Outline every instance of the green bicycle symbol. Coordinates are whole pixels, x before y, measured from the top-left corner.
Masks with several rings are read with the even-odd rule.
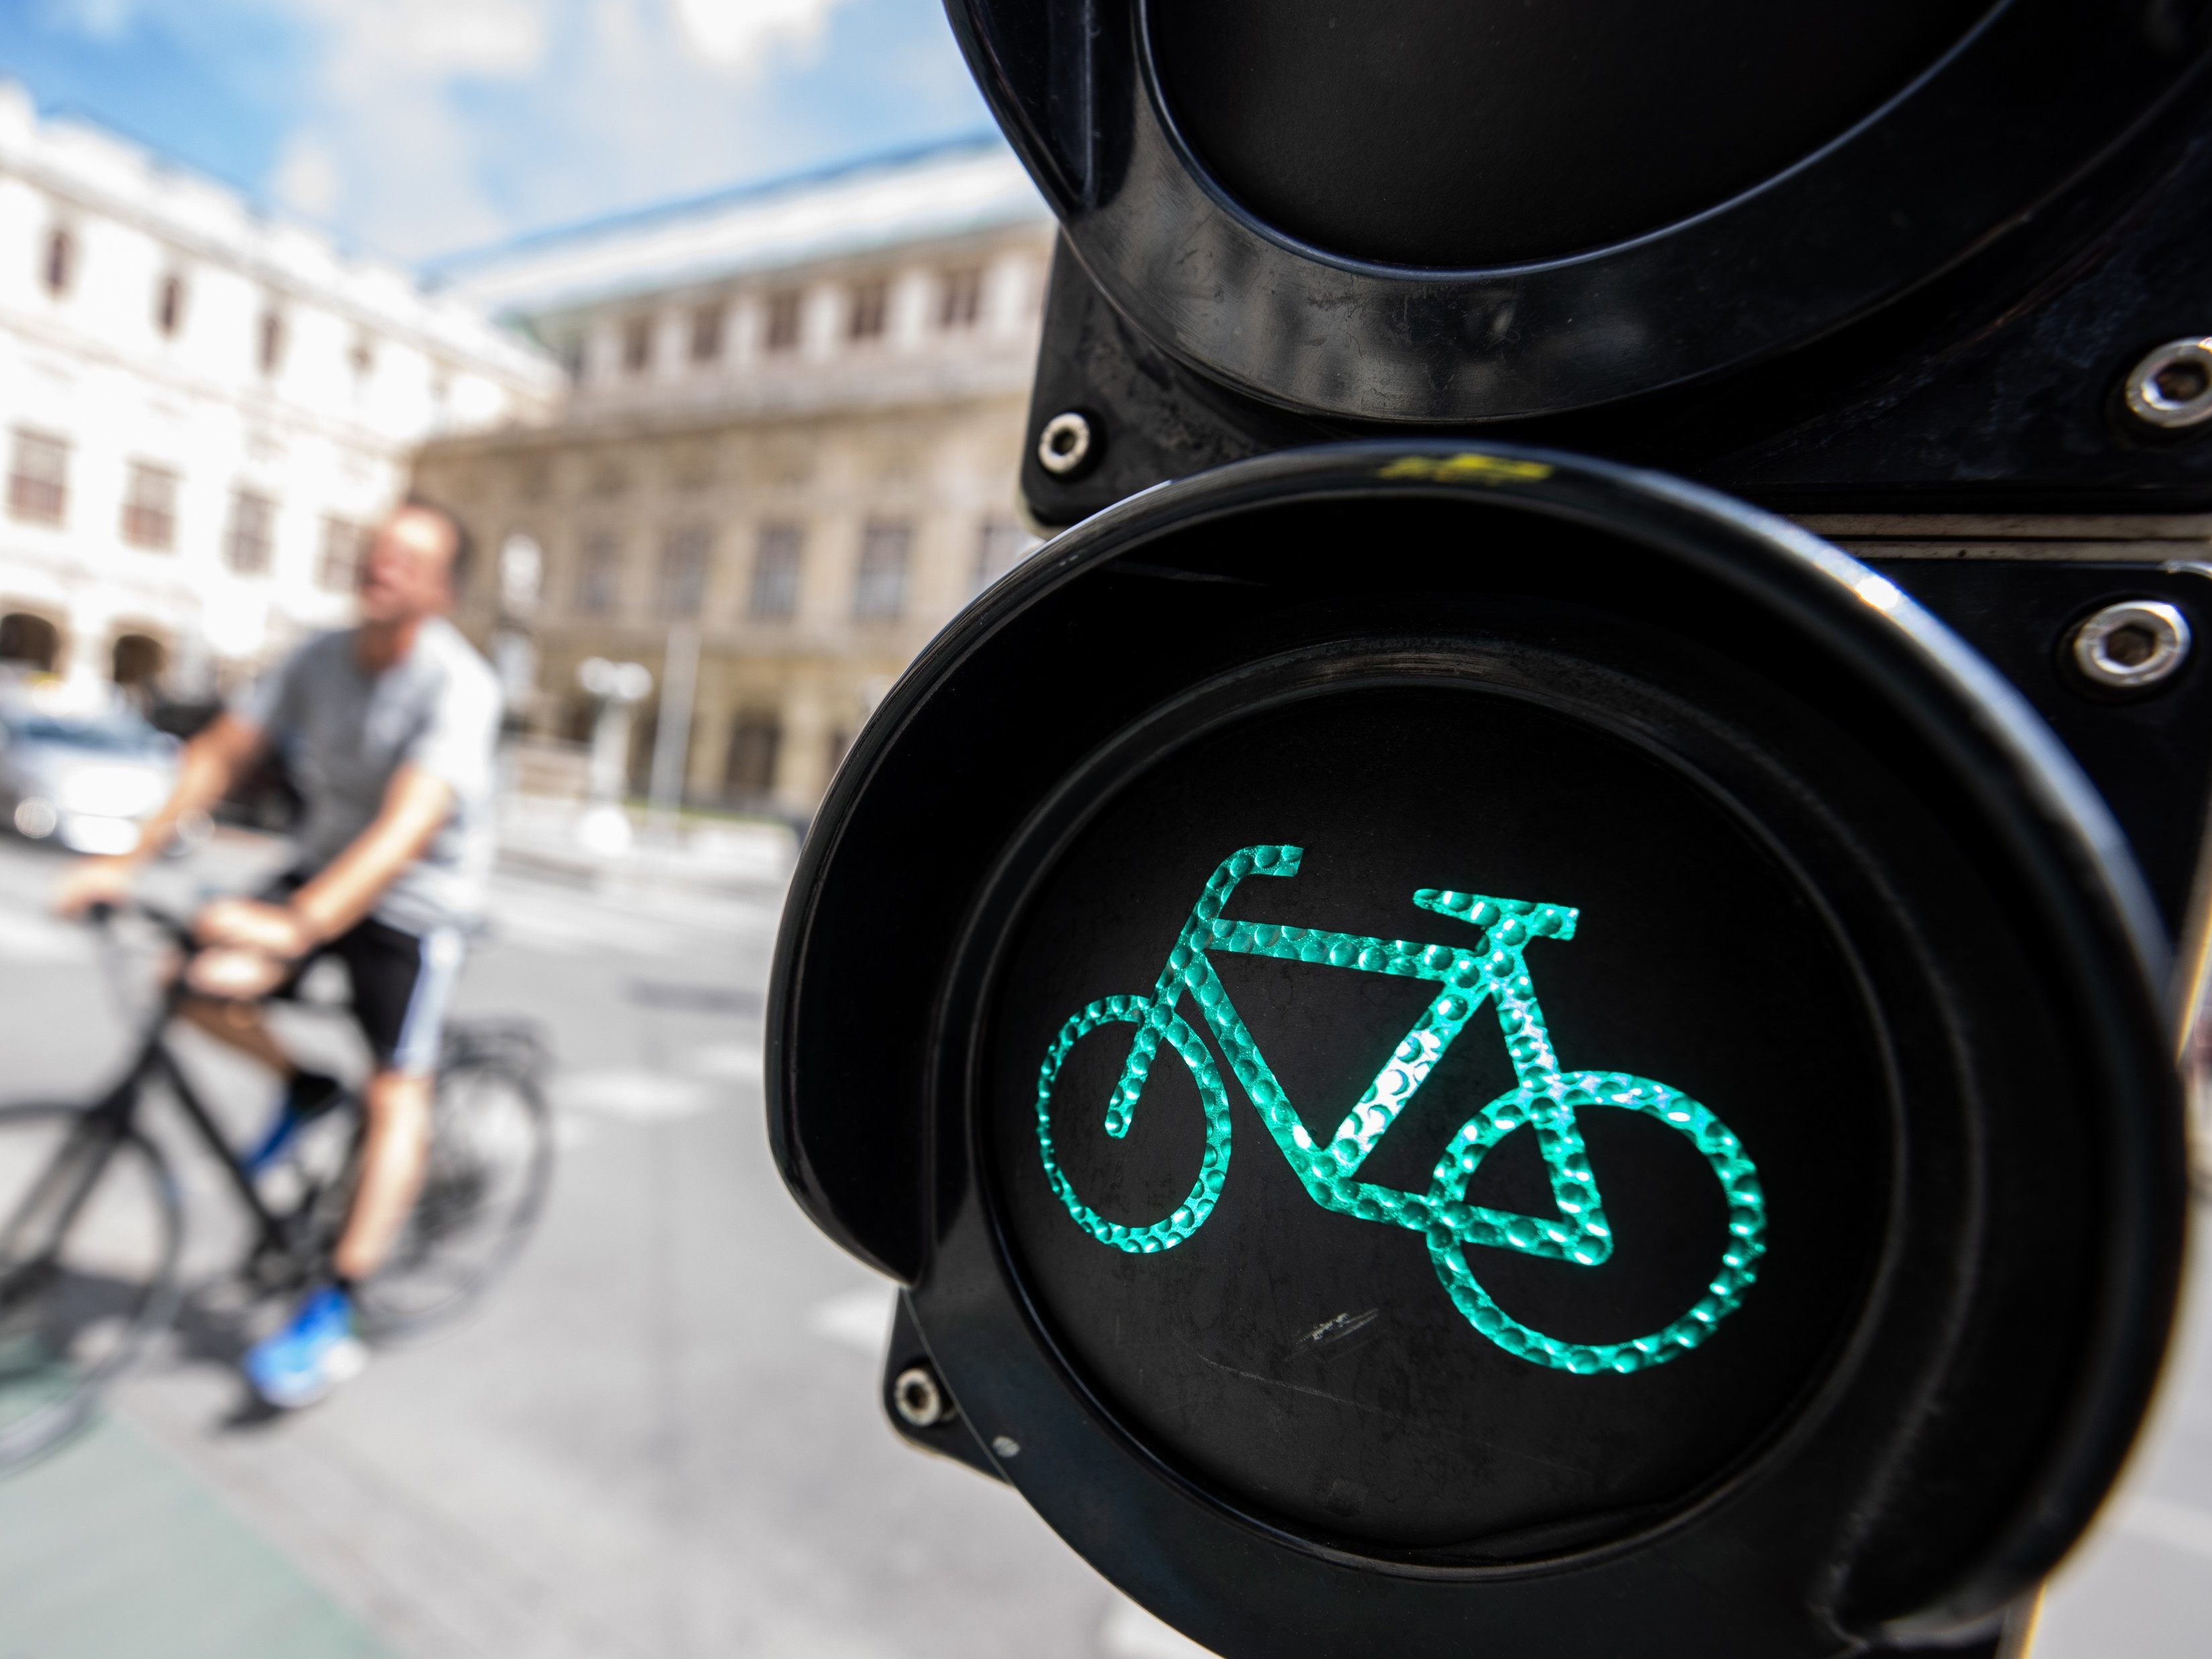
[[[1071,1216],[1097,1240],[1132,1254],[1157,1254],[1186,1241],[1206,1221],[1225,1184],[1232,1136],[1228,1096],[1210,1049],[1176,1009],[1186,995],[1194,1000],[1271,1136],[1311,1200],[1326,1210],[1422,1233],[1438,1277],[1458,1310],[1480,1335],[1522,1359],[1577,1374],[1633,1372],[1677,1358],[1700,1345],[1742,1301],[1765,1249],[1765,1203],[1755,1166],[1732,1131],[1706,1107],[1665,1084],[1623,1073],[1560,1071],[1524,957],[1531,939],[1573,938],[1578,912],[1571,908],[1423,888],[1414,904],[1484,930],[1482,950],[1228,920],[1222,912],[1246,876],[1294,877],[1304,849],[1266,844],[1241,849],[1217,867],[1181,931],[1150,997],[1115,995],[1092,1001],[1060,1027],[1040,1067],[1037,1130],[1046,1176]],[[1467,1262],[1466,1246],[1479,1245],[1593,1267],[1609,1260],[1614,1243],[1577,1116],[1596,1106],[1641,1112],[1681,1133],[1706,1160],[1727,1199],[1729,1236],[1718,1271],[1692,1307],[1660,1330],[1627,1340],[1589,1345],[1551,1337],[1514,1319],[1485,1290]],[[1263,957],[1421,980],[1443,987],[1324,1146],[1316,1145],[1233,1006],[1208,957],[1215,952]],[[1085,1203],[1055,1158],[1051,1131],[1052,1091],[1067,1054],[1081,1038],[1112,1023],[1139,1027],[1104,1115],[1109,1136],[1125,1138],[1163,1041],[1188,1066],[1204,1105],[1206,1144],[1196,1182],[1170,1215],[1146,1227],[1110,1222]],[[1486,1000],[1494,1007],[1517,1081],[1453,1135],[1425,1194],[1358,1181],[1358,1170]],[[1559,1215],[1531,1217],[1467,1203],[1466,1188],[1486,1154],[1522,1126],[1534,1129]]]

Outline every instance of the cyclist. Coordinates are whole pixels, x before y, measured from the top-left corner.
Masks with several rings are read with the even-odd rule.
[[[343,963],[374,1069],[362,1094],[367,1122],[357,1187],[325,1283],[312,1290],[283,1327],[249,1351],[243,1368],[254,1391],[275,1407],[307,1405],[360,1370],[366,1358],[355,1317],[355,1286],[376,1270],[404,1224],[423,1175],[441,1023],[463,958],[462,928],[478,908],[492,855],[491,789],[501,697],[492,670],[446,617],[470,549],[465,529],[444,508],[410,498],[378,529],[357,573],[357,625],[312,637],[242,692],[185,749],[176,789],[127,855],[81,860],[62,881],[56,904],[66,915],[127,897],[136,874],[189,816],[210,810],[272,744],[283,757],[305,800],[290,870],[260,897],[208,903],[193,921],[199,949],[186,965],[185,1018],[276,1072],[285,1085],[278,1110],[249,1164],[272,1162],[299,1124],[339,1097],[338,1083],[295,1065],[264,1024],[260,1001],[289,988],[313,960],[326,953]]]

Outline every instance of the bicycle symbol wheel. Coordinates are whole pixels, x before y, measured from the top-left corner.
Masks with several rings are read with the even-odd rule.
[[[1038,1128],[1046,1172],[1055,1193],[1073,1218],[1097,1240],[1131,1253],[1151,1254],[1172,1248],[1197,1230],[1211,1213],[1225,1181],[1231,1144],[1227,1090],[1207,1048],[1196,1032],[1170,1009],[1163,1014],[1148,998],[1113,996],[1092,1002],[1064,1024],[1041,1068],[1038,1097]],[[1141,1092],[1163,1036],[1188,1066],[1200,1092],[1207,1133],[1199,1174],[1188,1195],[1167,1217],[1147,1226],[1132,1227],[1109,1221],[1079,1198],[1054,1152],[1049,1106],[1060,1070],[1077,1042],[1103,1026],[1118,1023],[1135,1024],[1140,1027],[1106,1116],[1108,1135],[1120,1139],[1128,1133],[1137,1096]]]

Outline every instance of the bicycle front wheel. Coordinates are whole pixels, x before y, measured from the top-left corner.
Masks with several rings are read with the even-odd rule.
[[[1755,1165],[1732,1130],[1705,1105],[1667,1085],[1624,1073],[1574,1073],[1559,1076],[1558,1097],[1547,1098],[1521,1088],[1500,1097],[1463,1126],[1437,1166],[1428,1197],[1431,1218],[1425,1235],[1435,1270],[1456,1307],[1476,1331],[1507,1352],[1534,1364],[1588,1376],[1602,1371],[1626,1374],[1671,1361],[1699,1346],[1743,1301],[1765,1249],[1765,1202]],[[1626,1340],[1594,1344],[1555,1338],[1522,1323],[1505,1312],[1477,1279],[1466,1254],[1470,1237],[1465,1190],[1481,1161],[1503,1139],[1562,1103],[1577,1112],[1608,1108],[1644,1114],[1686,1137],[1706,1162],[1727,1205],[1729,1231],[1712,1278],[1690,1307],[1657,1331]],[[1485,1237],[1472,1241],[1510,1249],[1529,1248],[1511,1240]],[[1528,1219],[1532,1239],[1540,1224]]]
[[[0,1470],[23,1462],[65,1437],[82,1421],[102,1385],[125,1367],[173,1315],[182,1218],[178,1191],[158,1149],[133,1131],[66,1105],[0,1106]]]
[[[475,1300],[514,1262],[537,1223],[550,1187],[554,1155],[550,1115],[544,1097],[529,1071],[492,1056],[447,1066],[438,1074],[430,1146],[422,1188],[404,1228],[386,1262],[360,1290],[359,1308],[369,1334],[387,1338],[421,1329],[458,1315]]]

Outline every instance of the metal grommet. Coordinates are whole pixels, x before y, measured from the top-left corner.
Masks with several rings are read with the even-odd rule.
[[[2192,427],[2212,418],[2212,337],[2178,339],[2166,343],[2146,355],[2128,375],[2124,394],[2128,409],[2136,417],[2150,425],[2168,430]]]
[[[1079,411],[1069,410],[1053,416],[1042,428],[1037,445],[1037,459],[1046,471],[1056,477],[1068,477],[1082,466],[1091,453],[1094,435],[1090,420]]]
[[[2072,638],[2071,656],[2075,667],[2091,684],[2113,691],[2142,690],[2161,684],[2179,671],[2189,656],[2191,635],[2187,622],[2177,607],[2161,601],[2132,600],[2106,605],[2079,625]]]
[[[932,1368],[918,1363],[902,1370],[894,1380],[891,1391],[894,1406],[902,1421],[915,1428],[929,1428],[944,1422],[955,1413]]]

